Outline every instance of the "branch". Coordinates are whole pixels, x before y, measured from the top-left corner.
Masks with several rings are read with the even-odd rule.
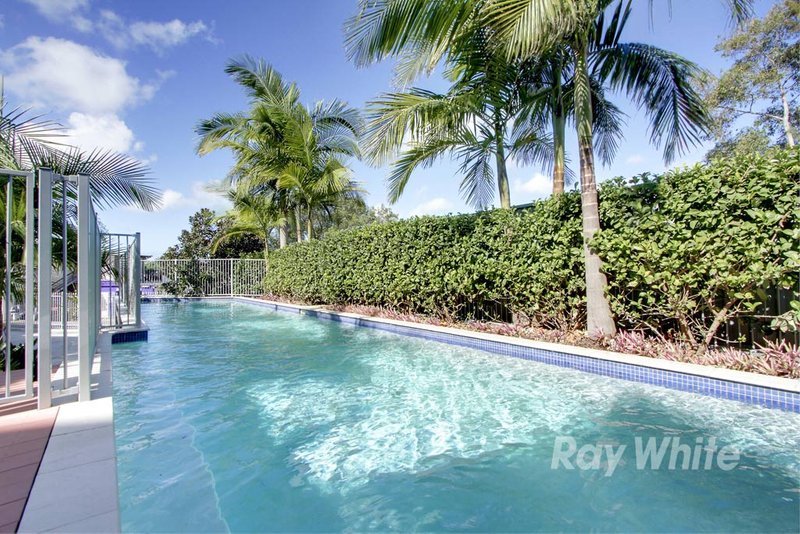
[[[733,107],[721,105],[717,105],[716,108],[734,112],[736,113],[753,115],[762,117],[766,117],[781,121],[783,120],[783,117],[776,115],[764,112],[755,112],[750,110],[746,110],[740,109]]]

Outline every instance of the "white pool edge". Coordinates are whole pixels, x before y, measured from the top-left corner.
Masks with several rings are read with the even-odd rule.
[[[608,361],[673,372],[689,375],[766,388],[800,394],[800,380],[765,375],[716,367],[680,362],[575,346],[538,341],[520,338],[427,324],[374,317],[352,313],[331,311],[323,306],[307,306],[250,297],[233,297],[235,301],[267,304],[295,309],[299,312],[305,310],[323,312],[327,314],[370,322],[404,327],[520,346]]]
[[[92,400],[85,402],[69,402],[60,405],[55,423],[18,528],[18,532],[120,532],[120,524],[115,439],[113,422],[111,334],[105,332],[98,340],[98,353],[92,366],[93,382]]]

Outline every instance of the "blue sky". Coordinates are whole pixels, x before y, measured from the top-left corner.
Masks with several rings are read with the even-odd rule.
[[[305,102],[338,97],[358,107],[380,93],[392,89],[392,64],[386,63],[359,70],[346,61],[342,35],[343,22],[356,10],[356,0],[227,0],[139,0],[132,2],[105,0],[4,0],[0,7],[0,72],[5,78],[5,90],[12,103],[46,113],[66,127],[74,143],[86,148],[106,147],[132,154],[150,165],[154,179],[165,193],[165,206],[157,213],[146,213],[127,208],[100,213],[102,221],[111,232],[143,232],[142,253],[157,254],[173,243],[190,215],[202,207],[225,210],[225,202],[206,190],[207,184],[224,177],[231,163],[230,155],[219,153],[200,158],[193,153],[196,140],[192,129],[197,121],[219,111],[239,111],[247,106],[241,91],[222,71],[228,59],[245,53],[268,60],[288,79],[298,82]],[[645,0],[637,0],[626,34],[627,41],[643,41],[675,51],[717,74],[726,64],[713,50],[718,36],[729,30],[721,0],[673,0],[670,19],[667,0],[656,1],[652,25]],[[403,198],[392,208],[403,216],[469,211],[458,195],[457,166],[447,160],[414,175]],[[626,103],[623,94],[613,99],[629,115],[624,140],[613,166],[598,169],[599,179],[665,169],[660,151],[650,145],[644,114]],[[512,203],[524,203],[548,194],[549,180],[535,167],[522,168],[511,163]],[[388,170],[353,162],[355,177],[368,191],[368,204],[386,203],[385,180]],[[708,147],[701,147],[679,157],[673,165],[699,161]],[[446,85],[436,77],[419,81],[418,85],[442,91]],[[774,2],[763,0],[757,2],[757,15],[763,15]],[[568,152],[574,154],[574,134],[568,138]]]

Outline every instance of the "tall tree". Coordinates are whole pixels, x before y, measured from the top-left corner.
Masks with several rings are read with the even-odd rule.
[[[237,258],[263,254],[264,246],[263,242],[255,233],[237,233],[229,236],[223,240],[219,240],[219,236],[224,235],[233,224],[233,220],[226,216],[218,216],[211,210],[207,208],[202,208],[189,217],[189,228],[181,231],[176,244],[171,246],[161,255],[161,259],[192,259],[215,258]]]
[[[463,52],[453,56],[448,71],[454,82],[448,93],[438,94],[416,88],[403,92],[385,94],[368,104],[368,121],[366,151],[374,163],[381,164],[389,160],[393,161],[389,179],[389,198],[393,203],[401,196],[412,174],[417,168],[430,165],[445,154],[455,155],[460,162],[461,182],[460,191],[467,202],[479,209],[487,208],[497,190],[501,208],[511,208],[507,161],[513,154],[543,164],[552,158],[551,141],[541,131],[540,124],[529,116],[523,121],[520,114],[528,99],[529,84],[527,78],[531,62],[507,60],[504,55],[495,53],[487,47],[483,29],[476,28]]]
[[[214,238],[211,245],[211,252],[215,253],[221,244],[236,236],[244,235],[254,235],[259,237],[263,243],[264,259],[269,260],[270,243],[273,230],[285,223],[279,204],[276,202],[274,194],[261,192],[256,188],[248,187],[247,182],[240,182],[237,186],[228,190],[226,196],[233,206],[223,217],[230,220],[230,224],[221,227]]]
[[[709,77],[704,83],[707,94],[707,103],[712,110],[715,121],[714,136],[721,145],[721,151],[740,140],[752,147],[758,133],[762,133],[761,138],[769,138],[780,144],[795,146],[800,120],[800,110],[798,106],[800,97],[800,0],[784,0],[771,8],[763,19],[754,19],[738,28],[732,35],[720,41],[715,49],[734,63],[717,78]],[[753,126],[736,132],[737,122],[743,117],[754,118]]]
[[[295,214],[295,231],[299,241],[303,234],[300,218],[306,217],[306,234],[313,225],[307,222],[317,206],[330,206],[336,196],[353,194],[356,188],[350,177],[347,160],[359,156],[358,141],[362,128],[360,115],[357,110],[340,101],[320,102],[310,108],[300,103],[300,92],[295,84],[286,82],[278,72],[264,61],[245,56],[228,64],[226,70],[247,92],[251,107],[246,113],[230,114],[220,113],[197,124],[196,133],[200,136],[197,151],[201,156],[217,149],[231,149],[236,159],[228,177],[228,184],[235,185],[238,181],[245,180],[260,191],[271,194],[287,221],[291,212]],[[281,243],[286,243],[282,234]]]
[[[639,43],[605,46],[607,36],[616,36],[615,32],[599,32],[597,22],[612,0],[498,0],[494,2],[482,2],[478,0],[385,0],[381,2],[362,0],[360,13],[348,23],[346,42],[350,55],[361,65],[399,53],[420,55],[428,69],[439,60],[457,57],[476,20],[492,30],[493,43],[511,59],[524,59],[543,54],[559,46],[568,50],[565,60],[572,72],[574,118],[579,146],[584,249],[587,295],[587,331],[613,335],[615,325],[605,293],[607,284],[600,259],[588,245],[600,226],[594,158],[594,127],[592,96],[592,71],[612,89],[625,92],[647,113],[651,123],[651,141],[665,146],[665,158],[669,159],[700,139],[708,122],[702,101],[688,82],[697,71],[694,65],[680,57]],[[746,0],[729,0],[737,13],[746,9]]]

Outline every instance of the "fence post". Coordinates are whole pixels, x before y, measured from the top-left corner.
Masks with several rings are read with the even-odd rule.
[[[51,308],[52,278],[51,274],[52,264],[52,185],[53,173],[48,169],[39,169],[39,210],[38,233],[39,238],[38,259],[38,398],[38,409],[50,408],[51,404]]]
[[[13,214],[13,184],[14,176],[9,174],[7,177],[6,198],[5,231],[5,265],[3,302],[4,332],[4,336],[5,344],[4,351],[5,397],[11,396],[11,356],[12,352],[11,335],[11,300],[12,296],[11,281],[12,257],[12,240],[13,228],[12,224]]]
[[[234,266],[233,259],[229,259],[228,262],[229,262],[230,280],[230,292],[231,296],[236,294],[234,290]]]
[[[34,210],[35,176],[32,171],[26,175],[26,221],[25,226],[26,230],[25,237],[25,393],[26,397],[32,397],[34,393],[33,388],[33,373],[35,352],[34,347],[35,286],[34,282],[35,272],[35,215]]]
[[[133,255],[134,256],[133,260],[132,293],[130,302],[134,307],[134,311],[135,323],[137,328],[141,328],[141,306],[140,302],[141,294],[141,278],[142,274],[141,257],[141,247],[140,243],[141,239],[141,234],[137,231],[135,235]]]
[[[92,285],[98,281],[93,279],[92,258],[91,212],[92,208],[88,175],[78,175],[78,262],[77,266],[78,294],[78,325],[79,367],[78,377],[79,391],[79,401],[88,401],[91,397],[91,369],[94,354],[91,354],[92,343],[90,337],[96,333],[91,331],[92,291]]]

